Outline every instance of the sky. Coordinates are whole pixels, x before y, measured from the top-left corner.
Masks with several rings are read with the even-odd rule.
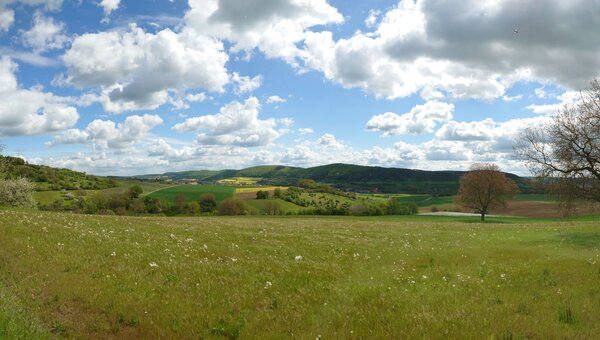
[[[99,175],[131,175],[205,169],[239,169],[256,165],[277,164],[303,167],[339,163],[435,170],[465,170],[473,163],[494,162],[505,171],[527,175],[527,168],[514,155],[513,146],[523,128],[547,123],[562,106],[576,103],[579,94],[600,71],[600,0],[403,0],[345,1],[341,0],[0,0],[0,140],[6,155],[21,157],[31,163],[62,167]]]

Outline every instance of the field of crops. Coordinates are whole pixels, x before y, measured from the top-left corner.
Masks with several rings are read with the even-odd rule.
[[[581,221],[528,220],[520,218],[490,219],[491,223],[479,224],[476,218],[445,218],[412,216],[379,218],[267,217],[199,217],[189,218],[97,216],[28,211],[0,210],[0,338],[39,338],[56,336],[79,338],[503,338],[595,338],[600,332],[600,229],[597,216]]]
[[[185,194],[185,202],[198,201],[203,194],[214,194],[217,201],[221,201],[227,198],[233,197],[235,193],[235,187],[225,186],[195,185],[179,185],[170,187],[150,193],[147,197],[161,198],[174,203],[177,195],[181,193]]]

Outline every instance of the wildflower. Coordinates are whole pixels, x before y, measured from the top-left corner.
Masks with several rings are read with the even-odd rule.
[[[114,256],[112,257],[116,256],[116,252],[114,250],[111,254],[111,256]]]
[[[295,261],[298,262],[303,260],[303,257],[299,255],[297,256],[295,256]]]
[[[502,273],[500,276],[501,279],[505,279],[506,275],[507,274]]]
[[[151,266],[149,267],[158,267],[158,264],[154,263],[156,262],[152,262],[148,264]]]
[[[267,281],[264,287],[266,289],[270,288],[272,285],[273,284],[269,281]]]

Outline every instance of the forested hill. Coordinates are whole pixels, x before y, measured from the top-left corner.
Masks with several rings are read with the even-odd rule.
[[[8,178],[25,177],[35,183],[36,189],[40,191],[49,190],[60,190],[64,189],[68,190],[85,189],[104,189],[116,186],[116,181],[110,178],[95,176],[67,169],[55,168],[47,166],[30,164],[20,158],[5,156],[0,156],[0,162],[7,165],[3,176]]]
[[[459,178],[466,172],[462,171],[428,171],[399,168],[392,168],[365,166],[345,164],[332,164],[308,168],[303,168],[283,166],[260,166],[239,170],[203,171],[188,171],[139,176],[137,178],[151,179],[155,178],[177,180],[188,178],[196,179],[202,182],[215,182],[222,179],[238,177],[249,177],[259,179],[259,184],[278,185],[296,185],[300,179],[310,179],[318,182],[331,184],[343,190],[356,192],[409,193],[424,193],[444,195],[448,195],[457,193]],[[527,185],[525,179],[512,174],[506,174],[517,182],[523,191],[527,191]]]

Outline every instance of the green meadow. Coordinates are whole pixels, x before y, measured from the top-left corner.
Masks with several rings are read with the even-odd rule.
[[[527,338],[593,338],[600,334],[600,228],[597,215],[575,220],[556,220],[513,218],[494,218],[484,224],[473,218],[408,216],[390,217],[123,217],[68,214],[34,211],[0,210],[0,338],[225,338],[383,338],[475,338],[498,339]]]
[[[215,198],[219,202],[227,198],[233,197],[237,188],[230,186],[197,185],[177,185],[155,191],[147,195],[148,197],[164,199],[169,202],[174,202],[177,195],[181,193],[185,195],[185,202],[198,201],[203,194],[214,194]]]

